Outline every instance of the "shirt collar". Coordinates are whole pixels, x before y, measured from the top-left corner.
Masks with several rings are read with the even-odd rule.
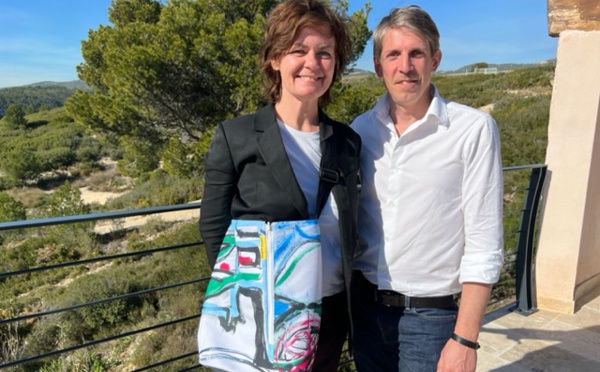
[[[423,117],[414,124],[414,126],[418,126],[426,122],[432,122],[447,128],[450,123],[448,117],[446,102],[440,95],[436,87],[431,83],[431,90],[433,95],[433,99],[427,111]],[[392,122],[389,112],[390,111],[389,104],[389,93],[386,92],[378,101],[373,108],[373,112],[377,119],[382,123],[387,124]]]

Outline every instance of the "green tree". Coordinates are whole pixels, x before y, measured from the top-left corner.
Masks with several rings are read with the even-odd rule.
[[[344,83],[336,86],[333,92],[333,101],[326,109],[327,113],[333,118],[339,121],[349,124],[359,115],[372,108],[377,101],[385,92],[385,87],[380,81],[373,77],[369,77],[361,83]]]
[[[473,71],[477,69],[484,69],[489,67],[489,64],[485,62],[479,62],[472,65]]]
[[[4,118],[5,123],[11,128],[14,129],[24,128],[27,124],[27,120],[25,117],[25,112],[21,105],[14,103],[7,107]]]
[[[93,92],[79,91],[66,102],[67,110],[76,120],[95,130],[150,143],[153,153],[160,153],[173,137],[190,150],[195,151],[190,142],[199,141],[217,123],[227,118],[255,110],[263,104],[263,99],[257,57],[264,31],[265,16],[278,0],[173,0],[164,5],[158,0],[114,0],[109,11],[110,26],[103,26],[89,32],[88,37],[82,44],[83,63],[77,67],[79,77]],[[362,52],[370,34],[365,22],[371,7],[367,3],[366,8],[349,16],[355,41],[355,55],[350,61],[355,61]],[[345,14],[348,4],[346,0],[338,1],[338,10]]]
[[[372,9],[370,1],[365,4],[363,9],[360,9],[349,15],[347,14],[349,6],[348,0],[337,0],[336,7],[337,12],[347,18],[348,22],[347,22],[351,38],[352,38],[352,55],[348,62],[348,66],[353,66],[357,59],[363,54],[366,44],[371,37],[372,33],[367,26],[368,15]]]
[[[138,177],[157,168],[160,160],[159,156],[154,149],[151,143],[132,137],[127,136],[127,137],[122,138],[122,144],[124,148],[123,158],[117,162],[117,167],[121,174],[132,177]]]

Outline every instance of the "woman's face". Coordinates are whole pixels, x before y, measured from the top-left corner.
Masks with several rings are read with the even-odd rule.
[[[281,100],[296,99],[304,102],[318,99],[325,93],[332,83],[336,63],[335,50],[335,39],[323,30],[310,28],[306,28],[301,31],[288,51],[277,60],[271,61],[272,68],[281,74]]]

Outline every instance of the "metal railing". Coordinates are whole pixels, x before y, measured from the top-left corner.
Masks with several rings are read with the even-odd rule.
[[[117,342],[129,343],[141,334],[148,334],[160,329],[185,324],[193,332],[196,327],[205,284],[209,276],[182,279],[178,282],[145,288],[132,288],[125,293],[55,308],[42,307],[37,311],[17,311],[16,313],[0,308],[0,369],[27,371],[45,367],[52,361],[62,362],[58,358],[82,350],[90,350],[100,345]],[[197,307],[190,309],[189,313],[132,329],[125,328],[112,335],[95,336],[90,340],[83,336],[80,343],[63,346],[57,345],[50,346],[47,351],[30,355],[25,344],[23,332],[17,328],[18,324],[33,324],[41,319],[121,301],[125,301],[192,285],[192,291],[198,295]],[[510,303],[515,303],[515,311],[526,314],[536,311],[535,286],[533,279],[533,258],[535,254],[536,225],[538,212],[546,171],[546,165],[527,165],[504,168],[505,180],[505,243],[506,261],[501,280],[495,288],[489,304],[498,306]],[[79,267],[88,268],[96,264],[120,262],[128,266],[130,260],[141,260],[147,257],[167,253],[171,255],[190,249],[199,250],[202,243],[198,235],[197,240],[113,254],[96,253],[81,259],[0,272],[0,284],[8,287],[18,276],[27,278],[36,273]],[[140,216],[159,215],[164,213],[200,209],[200,202],[190,204],[88,214],[82,215],[0,223],[0,233],[61,225],[75,226],[82,223],[94,223],[101,220],[120,221],[125,218]],[[140,371],[149,370],[190,370],[203,368],[197,364],[197,351],[192,346],[179,354],[159,360],[154,360],[130,370]],[[344,371],[355,370],[347,349],[339,368]],[[198,262],[189,262],[190,266],[198,264],[197,273],[201,271]],[[117,223],[111,233],[116,233],[120,230]],[[0,304],[7,303],[7,298],[0,297]],[[89,356],[88,364],[93,364],[93,357]],[[2,246],[0,249],[16,249]],[[0,271],[4,270],[0,262]]]

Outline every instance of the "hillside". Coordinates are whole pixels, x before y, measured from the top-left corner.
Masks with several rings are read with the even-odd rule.
[[[547,60],[540,61],[536,63],[514,63],[490,64],[483,62],[479,63],[475,63],[464,66],[454,70],[438,70],[435,75],[458,74],[471,73],[477,65],[482,65],[488,68],[496,68],[498,72],[505,72],[528,68],[533,68],[547,66],[554,66],[556,63],[556,59],[551,59]]]
[[[61,82],[47,81],[35,83],[23,86],[21,87],[50,87],[55,86],[64,87],[71,90],[76,89],[80,89],[84,90],[89,89],[82,80],[75,80],[73,81]]]
[[[67,98],[73,95],[77,89],[85,89],[85,85],[79,81],[62,83],[46,82],[38,83],[20,87],[0,88],[0,119],[4,116],[5,111],[7,107],[14,103],[18,104],[29,113],[50,109],[63,106]]]

